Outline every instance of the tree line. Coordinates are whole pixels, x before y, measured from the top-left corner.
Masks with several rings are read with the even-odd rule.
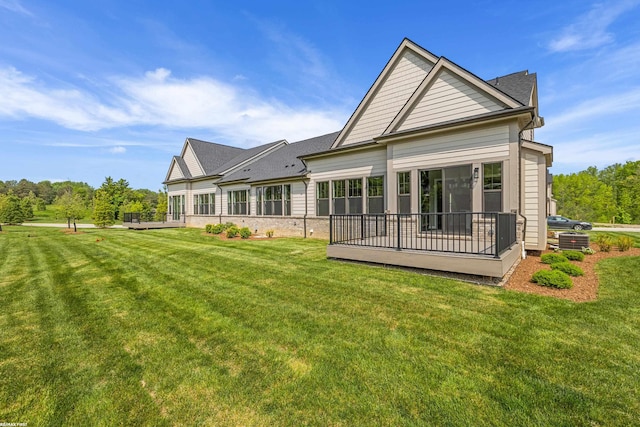
[[[557,202],[557,209],[559,214],[572,218],[594,222],[606,222],[624,224],[640,224],[640,161],[628,161],[624,164],[618,163],[608,166],[601,170],[595,167],[590,167],[585,170],[576,173],[555,175],[553,179],[553,194]]]
[[[59,182],[42,181],[35,183],[25,179],[4,181],[0,181],[0,223],[13,224],[18,224],[34,218],[34,211],[53,210],[58,218],[66,219],[69,227],[78,220],[90,217],[97,226],[109,226],[122,219],[125,212],[136,212],[160,218],[166,214],[167,208],[167,196],[165,191],[161,190],[157,192],[146,189],[132,189],[127,181],[123,179],[116,180],[107,176],[101,186],[95,189],[86,183],[69,181]]]

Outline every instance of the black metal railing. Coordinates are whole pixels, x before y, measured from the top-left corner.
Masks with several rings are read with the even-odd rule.
[[[417,250],[456,253],[487,255],[497,257],[516,243],[516,215],[512,213],[465,213],[391,214],[330,215],[330,244],[335,244],[387,248],[393,248],[399,250]]]
[[[157,222],[163,222],[161,223],[172,221],[173,215],[171,214],[155,212],[156,211],[151,211],[147,212],[125,212],[123,215],[123,223],[134,223]],[[173,220],[176,221],[182,221],[181,220]]]

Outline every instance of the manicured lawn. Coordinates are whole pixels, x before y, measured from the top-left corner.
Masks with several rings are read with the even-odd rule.
[[[5,226],[0,241],[0,422],[24,422],[30,425],[438,425],[636,425],[640,423],[640,258],[609,259],[600,266],[601,288],[598,302],[579,304],[390,269],[325,260],[325,241],[280,238],[261,241],[220,241],[193,229],[148,231],[90,230],[74,235],[55,230]]]

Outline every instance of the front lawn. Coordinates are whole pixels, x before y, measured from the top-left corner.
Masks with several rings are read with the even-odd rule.
[[[640,257],[609,259],[600,264],[600,300],[581,304],[385,268],[326,260],[326,242],[312,239],[219,240],[194,229],[135,231],[86,229],[82,234],[65,234],[59,230],[24,227],[4,227],[0,237],[0,422],[34,425],[426,425],[636,425],[640,423]]]

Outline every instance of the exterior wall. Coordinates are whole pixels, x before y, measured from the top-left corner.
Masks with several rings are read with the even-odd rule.
[[[178,165],[174,162],[171,169],[168,180],[172,180],[184,178],[184,176]]]
[[[517,184],[517,132],[512,131],[518,126],[515,123],[481,127],[461,132],[452,132],[435,136],[418,138],[410,141],[393,143],[387,145],[388,183],[387,191],[388,199],[388,208],[391,213],[397,213],[397,173],[410,171],[411,175],[412,212],[419,213],[419,171],[427,169],[435,169],[470,164],[472,169],[479,168],[479,179],[472,182],[472,209],[477,212],[483,211],[483,197],[482,174],[484,163],[502,162],[503,172],[503,211],[508,212],[517,207],[517,193],[512,191],[512,187]]]
[[[372,150],[366,150],[307,160],[310,180],[307,190],[308,204],[308,216],[316,216],[316,182],[343,179],[377,176],[384,175],[386,180],[386,150],[383,146]],[[330,194],[332,189],[330,185]]]
[[[472,116],[500,110],[504,107],[488,97],[488,96],[457,77],[450,72],[446,70],[441,72],[436,80],[400,127],[399,130],[405,130]]]
[[[194,153],[189,143],[185,150],[183,158],[192,176],[199,176],[204,175],[204,171],[202,170]]]
[[[306,237],[311,238],[329,239],[329,222],[328,217],[318,218],[308,218],[306,219],[302,216],[292,216],[288,217],[274,216],[234,216],[226,215],[204,216],[192,216],[187,216],[186,223],[188,227],[203,228],[208,224],[214,224],[230,222],[234,223],[240,227],[248,227],[252,232],[258,236],[265,236],[266,230],[274,230],[274,237],[305,237],[305,224],[306,226]]]
[[[527,220],[526,223],[525,248],[528,250],[544,250],[546,246],[546,187],[545,183],[546,177],[546,163],[543,155],[529,150],[523,149],[522,164],[522,184],[523,204],[522,211]]]
[[[385,82],[381,86],[354,126],[344,141],[343,145],[370,140],[374,137],[381,135],[434,65],[408,49],[403,54]]]

